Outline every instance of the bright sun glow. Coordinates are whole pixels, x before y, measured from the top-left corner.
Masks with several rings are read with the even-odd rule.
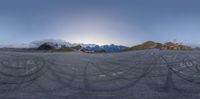
[[[107,38],[106,36],[96,33],[92,33],[86,32],[88,33],[81,33],[78,35],[74,35],[73,38],[73,42],[78,43],[92,44],[96,44],[103,45],[108,43]]]

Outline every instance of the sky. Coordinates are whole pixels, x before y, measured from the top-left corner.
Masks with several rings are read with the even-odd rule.
[[[0,0],[0,45],[23,43],[27,43],[35,40],[48,39],[52,38],[55,39],[62,39],[74,43],[93,43],[102,45],[105,44],[117,44],[131,46],[146,41],[150,40],[160,42],[175,41],[189,45],[194,46],[200,46],[200,0]]]

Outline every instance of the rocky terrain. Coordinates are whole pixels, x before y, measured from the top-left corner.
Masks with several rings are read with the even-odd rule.
[[[127,51],[134,50],[138,50],[153,49],[168,50],[188,50],[186,51],[192,50],[192,48],[188,46],[177,43],[169,42],[164,43],[164,44],[151,41],[149,41],[142,43],[142,44],[127,48],[127,49],[124,50]]]

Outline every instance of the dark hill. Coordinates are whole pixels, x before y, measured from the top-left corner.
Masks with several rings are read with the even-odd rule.
[[[41,50],[54,50],[55,48],[55,47],[47,43],[45,43],[41,45],[36,49]]]

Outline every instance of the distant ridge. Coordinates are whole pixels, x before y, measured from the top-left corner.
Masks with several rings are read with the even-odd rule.
[[[163,43],[165,44],[155,42],[153,41],[148,41],[146,42],[145,42],[141,44],[131,47],[128,48],[123,51],[139,50],[152,49],[169,50],[192,50],[192,48],[188,46],[176,43],[171,42]]]
[[[74,43],[66,42],[65,40],[57,39],[46,39],[42,40],[39,40],[24,44],[17,44],[9,45],[2,48],[13,49],[18,49],[16,50],[22,49],[27,51],[30,50],[39,50],[48,51],[46,50],[55,51],[79,51],[92,53],[95,52],[117,52],[130,51],[139,50],[152,49],[169,50],[199,50],[199,48],[193,49],[189,46],[184,45],[172,42],[161,43],[152,41],[147,41],[141,44],[134,46],[130,47],[119,45],[109,44],[111,45],[101,45],[101,46],[96,44],[92,44]]]
[[[31,42],[31,44],[36,46],[34,47],[38,50],[46,50],[63,51],[75,51],[92,52],[120,52],[127,48],[128,48],[128,47],[120,45],[116,45],[112,44],[108,45],[102,45],[102,46],[94,44],[88,44],[70,43],[63,40],[48,39],[46,40],[35,41]]]

